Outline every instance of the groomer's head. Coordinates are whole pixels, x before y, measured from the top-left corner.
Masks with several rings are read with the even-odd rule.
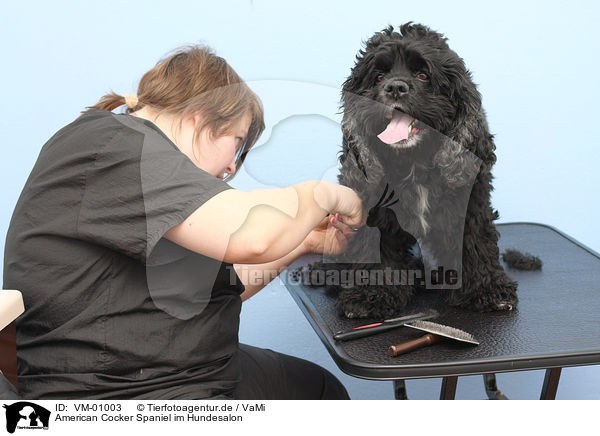
[[[194,120],[194,162],[202,161],[204,166],[212,166],[208,171],[219,177],[223,177],[223,170],[227,175],[224,180],[230,180],[235,172],[243,163],[249,150],[255,143],[264,129],[264,119],[262,106],[260,100],[225,60],[217,55],[208,47],[199,45],[189,45],[175,50],[168,54],[143,76],[139,84],[137,94],[137,105],[128,108],[126,112],[130,113],[146,109],[158,117],[164,115],[176,118],[181,126],[185,121]],[[112,110],[126,103],[125,98],[112,92],[104,96],[93,108],[107,110]],[[235,154],[229,163],[225,161],[231,153]],[[231,150],[225,149],[231,146],[231,140],[236,142]]]

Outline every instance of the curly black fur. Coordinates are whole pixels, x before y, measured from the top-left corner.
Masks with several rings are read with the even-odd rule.
[[[509,268],[514,269],[530,271],[537,270],[541,270],[542,266],[542,261],[536,256],[532,255],[528,253],[521,253],[520,251],[511,249],[507,249],[502,255],[502,260],[506,263]]]
[[[462,286],[448,292],[448,304],[479,311],[511,310],[517,303],[517,283],[506,275],[499,260],[498,233],[493,222],[499,216],[490,206],[491,169],[496,159],[493,138],[489,131],[480,96],[462,59],[450,49],[442,35],[422,25],[406,23],[396,32],[391,26],[375,34],[358,54],[350,75],[343,85],[342,97],[343,119],[343,148],[339,158],[341,165],[340,184],[351,187],[359,194],[369,215],[366,226],[359,230],[344,253],[333,263],[317,263],[310,266],[312,270],[383,268],[423,269],[426,256],[416,255],[415,242],[419,241],[421,254],[430,249],[423,243],[429,235],[437,234],[437,243],[449,247],[456,243],[460,246],[462,261],[459,271]],[[406,283],[399,285],[330,286],[338,293],[338,312],[348,317],[387,317],[399,313],[422,284]],[[383,131],[395,110],[409,115],[425,133],[414,147],[392,147],[376,136]],[[381,193],[389,186],[395,196],[384,205]],[[373,227],[381,232],[377,244],[368,236]],[[465,198],[462,216],[454,204]],[[460,229],[454,237],[447,229]],[[399,201],[392,210],[391,205],[396,196]],[[375,262],[372,255],[376,251],[379,259]],[[436,142],[430,139],[439,131]]]

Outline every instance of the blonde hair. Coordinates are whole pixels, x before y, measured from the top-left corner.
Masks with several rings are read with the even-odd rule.
[[[159,114],[166,113],[177,116],[181,120],[200,114],[202,120],[196,128],[195,139],[197,143],[203,129],[207,127],[212,138],[229,134],[234,126],[248,114],[251,120],[248,134],[236,155],[236,169],[240,168],[248,152],[258,139],[264,128],[264,113],[260,100],[225,60],[217,55],[208,47],[200,45],[190,45],[176,49],[162,59],[142,77],[138,86],[137,96],[138,100],[137,105],[127,108],[126,112],[131,113],[147,105]],[[98,109],[111,111],[127,103],[125,97],[113,92],[105,95],[93,106],[88,106],[87,110]],[[234,176],[228,175],[224,180],[229,180]]]

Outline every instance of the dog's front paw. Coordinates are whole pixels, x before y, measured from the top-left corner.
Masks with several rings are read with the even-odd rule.
[[[373,310],[372,305],[367,300],[365,294],[358,289],[349,289],[340,293],[337,303],[337,309],[339,314],[347,318],[364,318],[369,317]]]
[[[470,303],[476,311],[510,311],[515,309],[517,304],[518,299],[516,293],[517,286],[516,282],[512,282],[484,291]]]
[[[464,297],[459,300],[455,298],[448,301],[451,306],[461,307],[465,309],[480,312],[503,311],[511,311],[515,309],[517,304],[517,299],[505,300],[497,300],[489,295],[476,295],[467,300],[464,299]]]
[[[500,311],[501,310],[511,311],[511,310],[515,309],[516,305],[516,301],[512,302],[506,301],[502,301],[494,304],[492,310]]]
[[[369,317],[369,311],[365,308],[358,304],[346,304],[348,305],[343,305],[342,309],[343,315],[347,318],[351,319],[356,318],[365,318]]]
[[[394,235],[400,232],[402,228],[398,222],[398,219],[394,211],[390,208],[374,208],[370,210],[366,223],[367,227],[373,227],[378,229],[382,235]]]
[[[391,316],[393,312],[390,308],[380,307],[363,300],[355,299],[345,301],[341,299],[338,303],[338,312],[343,316],[350,319],[357,318],[386,318]]]
[[[492,288],[488,291],[487,295],[489,295],[489,309],[494,311],[505,310],[509,311],[515,309],[518,301],[517,292],[517,282],[509,278],[504,271],[498,271],[492,284]]]
[[[362,287],[343,290],[338,296],[337,307],[339,315],[349,318],[389,318],[398,313],[405,307],[414,291],[413,287],[407,286],[401,286],[396,288],[376,287]]]
[[[389,184],[386,184],[383,193],[376,204],[369,210],[366,222],[367,227],[371,227],[378,228],[383,233],[396,233],[400,228],[396,215],[391,207],[399,201],[392,189],[388,195]]]

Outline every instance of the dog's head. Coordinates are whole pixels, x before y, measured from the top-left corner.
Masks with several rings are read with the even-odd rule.
[[[360,51],[350,76],[343,85],[342,102],[344,113],[344,121],[353,132],[358,132],[380,147],[390,147],[398,150],[413,149],[419,142],[419,137],[430,127],[452,138],[467,118],[481,111],[481,98],[462,59],[449,48],[443,36],[422,25],[408,23],[400,26],[400,32],[395,32],[391,26],[376,34],[367,41],[365,49]]]

